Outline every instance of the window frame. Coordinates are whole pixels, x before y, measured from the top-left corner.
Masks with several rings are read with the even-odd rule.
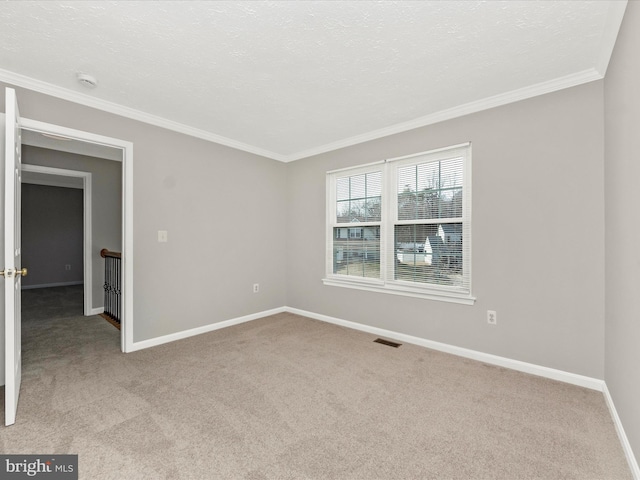
[[[335,274],[333,272],[333,246],[335,239],[334,228],[343,228],[347,229],[347,239],[350,239],[349,231],[354,228],[362,228],[372,226],[376,226],[380,227],[381,245],[383,232],[382,227],[382,220],[378,221],[358,222],[356,227],[354,223],[344,222],[337,222],[337,198],[336,191],[337,179],[346,176],[356,176],[380,171],[382,174],[383,182],[382,191],[384,191],[384,174],[383,170],[384,162],[377,162],[369,164],[328,172],[327,181],[327,192],[326,196],[327,202],[326,251],[326,277],[323,282],[334,280],[342,286],[348,286],[352,284],[373,285],[384,285],[378,279],[367,277],[359,277]],[[349,277],[348,285],[342,285],[342,281],[343,277]],[[381,248],[380,253],[381,260],[383,253]],[[345,173],[345,175],[336,175],[341,172]],[[384,216],[383,211],[380,216]]]
[[[472,294],[471,259],[471,209],[472,205],[471,178],[471,142],[465,143],[353,167],[330,171],[326,175],[326,259],[324,285],[342,287],[471,305],[476,301]],[[380,278],[363,277],[333,273],[334,263],[333,251],[335,238],[334,228],[354,227],[353,223],[337,223],[337,203],[336,186],[338,178],[349,177],[369,173],[382,171],[381,216],[380,222],[366,222],[358,223],[358,228],[376,224],[380,229]],[[394,279],[393,258],[389,259],[389,254],[396,256],[395,241],[395,226],[399,224],[413,224],[425,224],[462,223],[462,259],[463,287]],[[423,220],[398,220],[398,194],[397,175],[400,167],[450,159],[457,156],[463,157],[462,204],[462,217],[451,217]]]

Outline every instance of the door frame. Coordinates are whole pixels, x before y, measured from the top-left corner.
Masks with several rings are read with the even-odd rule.
[[[93,301],[92,254],[92,176],[90,172],[71,170],[45,166],[27,164],[22,163],[22,172],[29,172],[50,175],[62,176],[82,179],[83,201],[83,277],[84,307],[83,314],[86,316],[102,313],[93,309]],[[35,183],[43,185],[60,186],[53,181],[49,182]],[[25,180],[24,175],[22,183],[33,183]]]
[[[22,117],[21,122],[21,129],[61,136],[84,142],[97,144],[122,150],[122,289],[121,352],[133,352],[133,330],[134,326],[133,309],[133,214],[133,143],[128,141],[105,136],[30,119]]]

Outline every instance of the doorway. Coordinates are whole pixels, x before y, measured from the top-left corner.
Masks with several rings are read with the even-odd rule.
[[[80,218],[71,224],[74,231],[80,229],[80,242],[73,242],[73,251],[69,251],[69,244],[59,247],[68,251],[62,253],[67,260],[60,258],[54,259],[61,265],[56,265],[60,272],[56,272],[54,267],[47,262],[43,262],[49,269],[49,275],[40,275],[32,269],[37,268],[29,257],[42,256],[44,252],[30,252],[23,246],[23,253],[27,252],[25,259],[26,263],[30,263],[33,273],[40,278],[43,285],[25,286],[27,282],[23,282],[23,290],[29,288],[62,286],[70,285],[79,279],[77,273],[70,273],[80,271],[83,288],[83,315],[87,316],[99,313],[93,306],[94,294],[93,264],[92,257],[92,176],[91,172],[64,169],[23,163],[22,168],[23,198],[23,245],[29,241],[29,230],[24,229],[29,225],[28,210],[24,208],[24,184],[36,186],[73,189],[70,193],[76,194],[80,190]],[[55,217],[43,220],[49,223],[62,220]],[[75,254],[75,250],[82,251],[79,256]],[[69,260],[69,256],[73,257],[76,261]],[[68,224],[63,232],[68,232]],[[30,281],[29,285],[34,285],[34,281]],[[39,231],[37,234],[47,233]],[[48,250],[57,250],[55,247]],[[38,230],[42,228],[39,224]],[[23,140],[23,145],[27,145]]]
[[[122,309],[121,332],[121,351],[128,352],[133,350],[133,274],[132,270],[133,262],[133,178],[133,146],[130,142],[33,120],[21,118],[21,126],[25,137],[36,135],[40,142],[47,144],[47,140],[58,141],[63,139],[64,147],[58,147],[54,149],[99,157],[121,162],[122,190],[121,225],[122,273]],[[85,251],[91,256],[91,247],[85,246]],[[51,148],[51,142],[47,146],[40,144],[34,145],[46,148]],[[97,155],[95,151],[109,152],[104,155]],[[85,259],[85,268],[93,263]],[[85,271],[85,279],[90,276]],[[114,151],[118,158],[113,158]],[[90,151],[94,153],[84,153]]]

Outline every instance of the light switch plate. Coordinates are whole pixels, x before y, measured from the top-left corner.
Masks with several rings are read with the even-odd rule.
[[[163,230],[159,230],[158,233],[158,242],[163,243],[169,242],[168,241],[168,232]]]

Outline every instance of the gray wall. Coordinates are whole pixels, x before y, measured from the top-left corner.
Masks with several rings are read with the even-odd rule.
[[[79,105],[16,87],[21,116],[129,141],[134,143],[133,177],[134,338],[136,342],[202,326],[286,305],[285,265],[286,255],[286,168],[285,164]],[[157,230],[168,230],[168,243],[157,243]],[[260,283],[260,293],[252,293],[253,283]],[[0,111],[5,111],[2,98]]]
[[[134,238],[135,262],[134,268],[135,322],[134,337],[137,341],[280,307],[286,304],[285,288],[286,236],[285,164],[178,134],[147,127],[134,139]],[[157,243],[157,230],[168,230],[168,243]],[[260,283],[260,292],[254,295],[252,288],[253,283]]]
[[[288,306],[454,345],[597,378],[604,378],[604,287],[603,82],[592,83],[542,96],[318,156],[288,165],[288,253],[296,261],[287,263]],[[468,306],[327,286],[323,286],[325,239],[325,171],[414,153],[468,141],[472,142],[473,233],[472,282],[477,304]],[[498,326],[487,326],[486,309],[497,310]]]
[[[83,283],[83,191],[80,189],[28,184],[22,184],[22,264],[29,269],[29,274],[22,279],[22,287],[62,284]],[[64,269],[67,264],[71,266],[70,270]]]
[[[104,259],[98,254],[103,247],[113,251],[121,251],[121,229],[122,191],[121,162],[100,159],[87,156],[24,145],[22,150],[23,158],[23,163],[35,165],[87,172],[92,173],[92,245],[91,249],[92,267],[92,308],[103,308]],[[22,102],[21,95],[17,101]],[[21,115],[27,117],[21,110]],[[82,268],[82,262],[78,265]]]
[[[605,144],[606,235],[605,239],[606,283],[605,380],[636,457],[640,460],[640,373],[640,322],[637,315],[640,310],[640,250],[640,190],[638,186],[640,177],[640,164],[638,152],[638,140],[640,132],[640,3],[629,2],[605,80]]]

